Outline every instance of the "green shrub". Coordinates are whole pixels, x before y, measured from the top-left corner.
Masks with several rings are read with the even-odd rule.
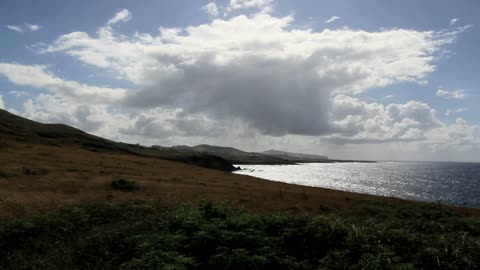
[[[220,204],[207,203],[196,207],[185,207],[167,208],[151,203],[136,202],[132,203],[106,203],[69,207],[56,213],[29,217],[13,221],[0,226],[0,269],[232,269],[425,269],[480,269],[480,218],[476,216],[463,216],[450,212],[440,213],[438,208],[399,206],[360,201],[354,208],[322,215],[299,215],[283,213],[258,214]]]

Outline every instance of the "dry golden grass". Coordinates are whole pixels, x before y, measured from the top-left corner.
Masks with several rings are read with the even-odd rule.
[[[194,203],[200,201],[219,201],[231,203],[257,211],[304,211],[315,212],[347,207],[359,199],[367,198],[402,203],[407,203],[401,200],[325,189],[299,186],[262,180],[252,177],[233,174],[169,161],[126,154],[93,152],[74,145],[53,146],[34,141],[24,142],[17,141],[12,137],[0,136],[0,221],[19,216],[51,210],[70,204],[106,200],[157,200],[165,204]],[[141,188],[133,192],[114,191],[110,186],[111,181],[121,178],[135,180]],[[463,212],[479,213],[479,209],[466,209],[456,208]]]

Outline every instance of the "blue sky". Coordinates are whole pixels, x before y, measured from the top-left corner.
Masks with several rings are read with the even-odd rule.
[[[111,139],[162,145],[207,143],[235,146],[249,150],[264,150],[272,148],[329,155],[343,158],[449,160],[480,160],[478,153],[480,116],[479,102],[480,38],[480,3],[476,1],[345,1],[226,0],[222,1],[41,1],[4,0],[0,2],[0,105],[8,110],[41,122],[62,122]],[[117,14],[119,19],[108,24]],[[253,72],[259,66],[266,67]]]

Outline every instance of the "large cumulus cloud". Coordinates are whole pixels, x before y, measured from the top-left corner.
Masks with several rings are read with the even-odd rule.
[[[466,27],[439,31],[424,31],[404,29],[390,29],[375,31],[356,30],[347,28],[331,30],[295,29],[293,16],[277,17],[268,14],[268,9],[261,8],[262,12],[251,15],[228,16],[205,24],[176,28],[162,28],[155,34],[138,32],[128,37],[116,30],[117,24],[104,24],[96,33],[76,32],[64,34],[50,44],[40,48],[39,53],[65,53],[85,65],[100,69],[114,78],[130,81],[130,89],[98,86],[59,78],[45,66],[24,65],[16,63],[0,63],[0,73],[16,85],[39,88],[41,93],[25,101],[23,115],[44,122],[63,122],[108,138],[149,143],[197,143],[202,142],[232,145],[249,149],[281,147],[288,150],[305,149],[305,144],[326,143],[330,145],[419,142],[427,141],[442,145],[464,143],[474,145],[480,136],[477,127],[458,121],[450,126],[437,118],[435,110],[427,104],[414,100],[400,104],[386,104],[365,101],[355,95],[377,88],[403,82],[426,84],[429,75],[436,69],[436,60]],[[263,3],[269,8],[274,1],[231,1],[245,8],[259,7],[250,3]]]
[[[137,88],[129,92],[124,101],[125,106],[140,108],[153,108],[158,107],[182,110],[184,115],[200,113],[213,120],[239,119],[266,135],[281,136],[286,134],[323,135],[333,133],[333,127],[329,117],[332,105],[332,96],[341,93],[357,93],[398,82],[407,81],[422,83],[435,68],[434,63],[435,56],[445,44],[452,42],[453,33],[396,29],[373,32],[346,29],[317,31],[296,29],[292,27],[293,17],[276,17],[263,13],[250,16],[243,15],[223,20],[219,18],[208,24],[175,29],[160,28],[159,35],[137,33],[132,37],[118,35],[110,26],[101,27],[95,37],[81,31],[63,35],[43,52],[64,52],[87,64],[106,69],[135,83]]]
[[[426,139],[425,132],[441,127],[444,124],[437,118],[435,110],[428,105],[417,101],[410,101],[404,104],[390,104],[386,106],[379,103],[370,103],[351,97],[343,95],[339,95],[334,98],[334,103],[332,111],[332,118],[337,120],[333,122],[335,129],[335,133],[325,139],[331,142],[342,143],[375,143],[415,141]]]

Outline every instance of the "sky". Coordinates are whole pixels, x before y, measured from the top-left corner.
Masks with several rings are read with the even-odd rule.
[[[383,160],[480,161],[480,50],[480,2],[475,0],[329,1],[241,0],[193,1],[189,0],[167,1],[155,0],[133,1],[122,0],[84,1],[47,0],[43,1],[1,0],[0,8],[0,108],[33,120],[45,123],[63,123],[112,140],[161,146],[209,144],[235,147],[249,151],[280,150],[327,155],[333,158]]]

